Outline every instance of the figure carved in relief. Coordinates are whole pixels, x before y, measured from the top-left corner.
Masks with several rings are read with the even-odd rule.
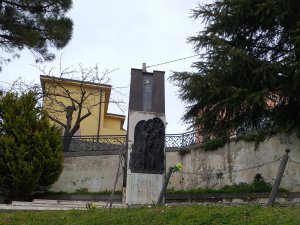
[[[138,122],[135,127],[134,134],[134,142],[132,146],[132,150],[130,156],[129,166],[132,172],[139,173],[164,173],[164,149],[165,133],[165,129],[164,124],[160,118],[156,117],[147,121],[143,120]]]

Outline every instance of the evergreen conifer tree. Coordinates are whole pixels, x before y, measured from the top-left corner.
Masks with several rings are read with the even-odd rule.
[[[198,72],[182,72],[174,73],[171,79],[180,89],[180,98],[188,104],[184,117],[186,121],[192,122],[192,126],[204,128],[215,137],[227,137],[240,126],[253,129],[260,129],[266,121],[274,128],[286,133],[294,131],[300,132],[300,0],[216,0],[211,3],[202,5],[193,10],[193,18],[202,19],[205,27],[196,35],[188,39],[190,43],[194,44],[196,52],[199,53],[199,61],[193,65]]]
[[[37,105],[36,95],[30,91],[29,93],[20,95],[13,93],[8,93],[0,97],[0,194],[10,199],[26,198],[36,192],[45,190],[51,186],[58,178],[63,169],[61,139],[61,131],[53,126],[49,125],[48,120]]]
[[[14,56],[18,56],[17,52],[25,48],[29,49],[33,53],[37,61],[50,60],[54,59],[54,54],[49,52],[49,47],[53,47],[60,49],[64,47],[71,40],[73,25],[72,20],[65,16],[65,15],[70,9],[72,5],[72,0],[0,0],[0,47],[4,53],[5,52]],[[5,54],[2,54],[0,58],[0,68],[3,63],[10,61],[11,57],[7,58]]]

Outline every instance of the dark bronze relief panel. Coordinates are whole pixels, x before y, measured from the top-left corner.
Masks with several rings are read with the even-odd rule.
[[[132,150],[130,154],[129,167],[132,172],[137,173],[164,174],[164,149],[165,133],[165,129],[163,121],[160,118],[156,117],[146,121],[142,120],[137,123],[135,127],[134,134],[134,142],[132,146]]]

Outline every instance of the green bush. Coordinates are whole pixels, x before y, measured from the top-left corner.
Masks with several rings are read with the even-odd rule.
[[[279,129],[274,128],[264,128],[266,129],[262,129],[255,132],[249,132],[241,135],[237,137],[236,141],[242,140],[246,142],[254,142],[254,148],[256,151],[258,147],[260,143],[261,143],[267,139],[278,133],[280,133]]]
[[[218,137],[220,138],[215,138],[211,140],[206,140],[208,141],[203,142],[202,146],[205,151],[209,151],[216,150],[218,148],[222,147],[229,141],[228,138],[224,137]]]
[[[27,198],[31,196],[34,192],[46,190],[58,179],[63,167],[61,141],[61,131],[57,128],[48,124],[48,120],[38,105],[36,94],[29,92],[30,93],[20,95],[13,93],[9,93],[0,96],[0,194],[10,200]]]
[[[252,183],[248,184],[243,182],[238,184],[228,185],[225,186],[219,189],[205,188],[199,188],[184,190],[175,190],[170,189],[166,192],[172,194],[178,193],[176,194],[183,193],[195,194],[200,193],[254,193],[271,192],[272,188],[272,185],[264,180],[261,174],[256,174]],[[280,188],[279,191],[282,192],[287,192],[287,190]]]

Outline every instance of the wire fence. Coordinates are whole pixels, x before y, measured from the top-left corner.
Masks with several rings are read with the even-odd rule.
[[[202,176],[211,175],[217,175],[221,173],[223,174],[236,173],[249,170],[256,169],[263,167],[270,164],[275,163],[281,160],[283,158],[281,158],[268,162],[258,165],[244,168],[235,170],[230,170],[226,171],[222,170],[217,172],[212,172],[202,173],[194,172],[182,171],[177,172],[179,173],[186,174],[190,174]]]
[[[290,158],[289,158],[288,162],[292,162],[296,164],[300,165],[300,162],[298,162]]]
[[[221,173],[223,174],[236,173],[245,171],[249,170],[258,169],[267,165],[269,165],[275,163],[276,163],[282,160],[282,157],[279,158],[265,163],[264,163],[254,166],[252,166],[240,169],[234,170],[226,170],[228,171],[221,170],[217,172],[209,172],[203,173],[195,172],[183,171],[179,171],[176,173],[186,174],[190,174],[202,176],[211,175],[217,175]],[[294,164],[300,165],[300,162],[294,160],[289,157],[288,162],[289,162],[296,163]],[[216,170],[218,170],[217,168]]]

